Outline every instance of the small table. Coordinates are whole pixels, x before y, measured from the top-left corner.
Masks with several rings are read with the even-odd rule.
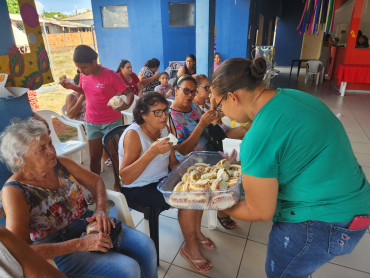
[[[314,59],[293,59],[291,63],[290,75],[291,77],[292,69],[293,67],[295,62],[298,62],[297,79],[299,76],[299,75],[301,64],[302,62],[306,62],[312,60],[316,60]]]
[[[340,64],[336,73],[338,78],[338,80],[341,84],[340,89],[341,96],[344,96],[346,88],[347,82],[360,83],[365,83],[370,84],[370,66],[368,65],[360,65],[346,64],[342,64],[341,66]]]

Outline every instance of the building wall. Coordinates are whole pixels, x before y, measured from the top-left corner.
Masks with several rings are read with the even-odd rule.
[[[283,8],[281,18],[278,20],[275,46],[276,44],[275,53],[275,58],[277,65],[282,66],[290,66],[292,59],[299,59],[300,57],[302,44],[303,34],[300,34],[296,29],[299,23],[302,12],[303,12],[304,4],[302,1],[292,0],[283,0]]]
[[[133,71],[138,73],[148,59],[155,57],[161,61],[161,67],[163,70],[163,43],[161,23],[161,8],[160,1],[143,0],[139,1],[131,0],[92,0],[92,7],[99,54],[99,60],[102,65],[115,70],[118,66],[121,59],[126,59],[130,60],[133,67]],[[127,5],[128,14],[129,28],[104,29],[102,23],[101,6],[111,6],[113,5]]]
[[[196,0],[162,0],[161,3],[162,30],[163,44],[163,60],[161,60],[161,66],[163,64],[163,70],[167,67],[170,61],[185,61],[188,54],[192,54],[196,55],[195,44],[195,26],[196,22],[195,17],[195,11],[196,9],[195,4]],[[194,3],[194,27],[169,27],[169,9],[168,2],[190,3]]]
[[[143,0],[139,1],[131,0],[92,0],[92,7],[99,54],[101,63],[105,66],[112,69],[117,69],[121,59],[127,59],[132,63],[134,73],[138,73],[148,59],[155,58],[159,59],[161,63],[159,71],[163,71],[168,65],[170,61],[184,61],[188,53],[195,53],[195,27],[169,27],[168,4],[168,0],[164,1],[158,0]],[[111,29],[103,29],[102,24],[101,6],[127,5],[128,14],[129,28]],[[195,0],[171,0],[171,2],[191,3],[195,3]]]
[[[6,1],[0,1],[0,27],[1,25],[0,34],[1,39],[0,42],[0,56],[7,55],[9,51],[9,47],[10,49],[14,43],[15,44],[14,38],[11,26],[11,21],[10,21],[8,9]]]
[[[249,21],[249,14],[250,0],[240,0],[236,1],[224,0],[216,0],[216,52],[220,53],[222,60],[225,60],[234,57],[246,57]]]

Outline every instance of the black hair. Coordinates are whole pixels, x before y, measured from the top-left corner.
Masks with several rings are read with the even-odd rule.
[[[165,97],[160,93],[156,92],[147,92],[141,97],[137,100],[135,107],[133,111],[134,122],[138,124],[143,124],[145,121],[142,116],[144,114],[148,114],[150,110],[150,106],[151,107],[159,103],[162,103],[169,107],[169,103]]]
[[[165,71],[164,71],[160,73],[160,77],[163,75],[167,75],[168,79],[169,78],[169,74]]]
[[[73,56],[73,61],[77,63],[91,63],[98,58],[98,54],[90,47],[86,45],[80,45],[75,48]]]
[[[214,56],[219,55],[221,57],[220,53],[216,52],[214,55]]]
[[[177,80],[176,86],[178,89],[181,84],[182,83],[187,80],[189,80],[193,82],[194,82],[195,86],[197,84],[195,79],[190,75],[185,74],[183,75]]]
[[[191,58],[195,63],[196,61],[196,56],[192,54],[188,54],[186,57],[187,58]]]
[[[80,81],[80,73],[77,69],[77,73],[74,77],[74,83],[75,85],[79,85]]]
[[[226,97],[228,92],[233,92],[239,89],[245,89],[249,91],[253,91],[263,83],[263,79],[266,72],[267,66],[265,59],[261,57],[252,60],[254,61],[242,58],[232,58],[227,60],[223,62],[213,75],[212,80],[212,89],[219,95]]]
[[[130,63],[130,61],[123,59],[120,61],[120,63],[116,72],[117,73],[119,73],[120,72],[122,68],[124,68],[127,63]]]
[[[149,60],[144,64],[144,65],[149,68],[156,68],[160,66],[160,62],[157,58],[153,58]]]

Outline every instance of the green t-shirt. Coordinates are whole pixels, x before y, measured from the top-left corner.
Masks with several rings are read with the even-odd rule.
[[[343,222],[350,221],[355,215],[370,215],[370,185],[355,157],[347,135],[341,123],[328,107],[315,97],[297,90],[287,89],[279,89],[279,91],[257,114],[250,129],[242,141],[240,154],[243,174],[264,178],[278,178],[279,188],[277,206],[273,221],[297,223],[308,220],[315,220],[329,222]]]

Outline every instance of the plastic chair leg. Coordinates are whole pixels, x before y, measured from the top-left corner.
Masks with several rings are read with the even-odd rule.
[[[153,209],[150,212],[149,224],[150,236],[153,241],[154,242],[157,254],[157,267],[159,264],[159,230],[158,232],[159,226],[159,217],[160,211]]]

